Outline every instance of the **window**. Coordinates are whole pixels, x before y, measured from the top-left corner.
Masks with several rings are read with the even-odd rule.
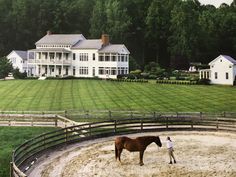
[[[49,57],[50,59],[54,59],[54,53],[49,53]]]
[[[80,60],[81,61],[88,61],[88,53],[80,53],[80,58],[79,56]]]
[[[215,79],[219,78],[218,77],[218,73],[216,71],[215,73]]]
[[[95,53],[93,53],[93,60],[95,60]]]
[[[67,52],[65,55],[66,60],[68,60],[68,58],[69,54]]]
[[[93,67],[93,76],[95,76],[95,67]]]
[[[79,67],[79,74],[82,75],[88,75],[88,67]]]
[[[103,55],[99,55],[99,61],[104,61],[104,56]]]
[[[114,62],[116,61],[116,55],[115,54],[113,55],[111,60]]]
[[[111,75],[116,75],[116,69],[117,68],[113,67],[111,69]]]
[[[226,74],[226,79],[229,79],[229,75],[227,71]]]
[[[104,69],[104,67],[99,67],[99,75],[104,75],[105,74]]]
[[[76,55],[77,54],[73,53],[73,60],[76,60]]]
[[[66,75],[68,75],[68,68],[66,68]]]
[[[231,64],[229,67],[230,68],[232,68]]]
[[[107,54],[105,56],[105,61],[110,61],[110,56],[111,55]]]
[[[76,74],[76,70],[74,66],[73,68],[73,76],[77,75]]]

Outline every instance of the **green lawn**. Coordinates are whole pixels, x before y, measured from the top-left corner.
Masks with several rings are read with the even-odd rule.
[[[37,135],[50,131],[55,130],[55,128],[48,128],[30,127],[0,127],[0,138],[1,142],[0,147],[0,177],[8,177],[9,175],[10,169],[10,163],[13,150],[18,146],[27,140],[28,140]]]
[[[0,110],[134,110],[151,111],[174,112],[178,111],[187,112],[198,111],[207,112],[236,111],[236,88],[227,86],[211,86],[189,85],[173,85],[149,83],[137,83],[115,82],[96,80],[47,80],[43,81],[31,80],[16,80],[14,81],[0,81]]]

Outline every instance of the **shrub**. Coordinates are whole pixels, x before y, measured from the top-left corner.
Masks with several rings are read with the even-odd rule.
[[[208,79],[200,79],[198,82],[198,84],[205,85],[210,85],[210,80]]]

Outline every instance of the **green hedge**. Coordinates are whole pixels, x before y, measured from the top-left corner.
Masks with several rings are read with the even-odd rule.
[[[157,80],[156,83],[161,84],[176,84],[191,85],[196,85],[197,83],[197,81],[185,80]]]
[[[148,80],[142,79],[107,79],[108,81],[119,82],[133,82],[144,83],[148,83]]]

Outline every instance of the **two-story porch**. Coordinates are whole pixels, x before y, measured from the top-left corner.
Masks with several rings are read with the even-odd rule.
[[[34,66],[35,68],[35,76],[45,76],[50,77],[70,75],[71,73],[71,66],[72,62],[71,51],[67,50],[63,48],[36,48],[38,49],[29,50],[28,53],[28,66]]]

